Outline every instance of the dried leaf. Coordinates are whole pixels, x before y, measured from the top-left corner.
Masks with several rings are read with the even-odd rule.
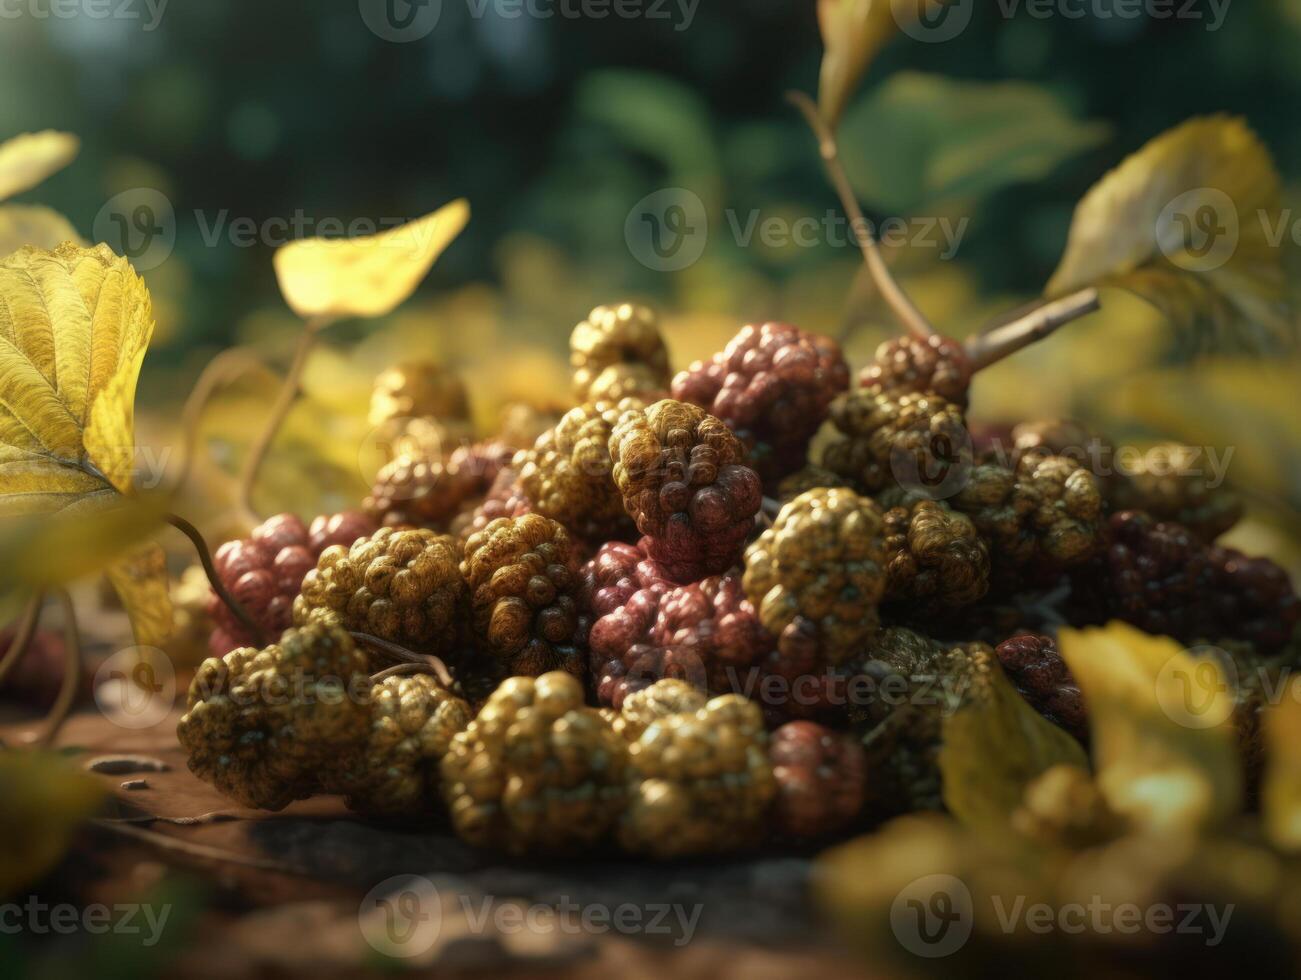
[[[1263,828],[1270,841],[1281,850],[1291,853],[1301,852],[1301,678],[1294,678],[1290,682],[1281,700],[1266,709],[1263,728],[1266,754],[1266,767],[1261,786],[1261,807]]]
[[[1224,670],[1214,657],[1194,655],[1169,638],[1151,636],[1119,622],[1103,628],[1060,631],[1059,646],[1063,657],[1079,684],[1089,706],[1093,753],[1098,785],[1112,808],[1142,828],[1160,833],[1207,829],[1241,810],[1242,779],[1232,722],[1234,697]]]
[[[166,553],[158,544],[149,544],[116,561],[106,569],[106,574],[128,614],[137,645],[161,647],[173,633],[173,614],[168,577]]]
[[[880,50],[903,26],[921,23],[923,17],[933,17],[948,0],[818,0],[817,13],[824,49],[819,78],[819,109],[826,123],[834,129],[861,79]]]
[[[0,144],[0,201],[35,187],[47,178],[65,167],[76,157],[80,145],[77,137],[69,133],[47,130],[42,132],[22,134]]]
[[[301,317],[380,317],[392,311],[413,293],[436,259],[464,228],[470,213],[468,202],[460,198],[431,214],[400,227],[371,236],[348,239],[311,238],[286,244],[275,253],[274,263],[279,285],[288,305]]]
[[[84,241],[66,217],[48,207],[12,204],[0,207],[0,256],[6,256],[26,245],[52,249],[65,242],[84,245]]]
[[[1286,296],[1280,232],[1283,227],[1279,178],[1268,150],[1241,119],[1219,115],[1192,119],[1155,138],[1093,186],[1076,209],[1065,253],[1045,291],[1059,296],[1092,283],[1130,289],[1158,307],[1184,333],[1201,345],[1266,350],[1289,342],[1295,335],[1294,315]]]
[[[77,827],[98,808],[104,791],[94,778],[78,770],[61,757],[47,754],[10,750],[0,753],[0,798],[5,804],[0,810],[0,896],[8,897],[36,881],[63,856]]]
[[[978,831],[1006,832],[1011,815],[1022,802],[1025,787],[1049,767],[1062,763],[1087,768],[1087,760],[1079,742],[1032,709],[1013,688],[996,662],[977,662],[969,691],[960,707],[945,718],[939,764],[943,780],[944,803],[952,814]]]

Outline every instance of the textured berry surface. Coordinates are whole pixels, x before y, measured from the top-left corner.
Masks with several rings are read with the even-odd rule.
[[[903,337],[884,341],[877,349],[873,362],[860,372],[860,384],[865,388],[888,393],[933,393],[946,400],[965,407],[973,369],[962,343],[938,335],[925,338]]]
[[[385,464],[377,474],[372,490],[363,505],[367,513],[383,526],[442,528],[472,499],[484,495],[512,456],[512,451],[499,442],[459,447],[446,459],[401,455]]]
[[[484,528],[494,520],[501,518],[512,518],[522,516],[531,512],[531,503],[518,481],[518,473],[513,467],[507,466],[500,471],[481,501],[472,506],[462,509],[450,523],[450,532],[463,541]]]
[[[444,655],[456,649],[459,624],[464,616],[467,590],[459,569],[460,546],[456,539],[427,530],[382,528],[369,537],[358,540],[349,549],[337,544],[323,551],[317,565],[303,581],[301,593],[294,603],[294,621],[304,625],[316,610],[329,610],[338,615],[346,629],[371,634],[418,652]]]
[[[704,708],[708,700],[707,696],[696,686],[681,680],[666,678],[631,694],[623,702],[613,721],[617,731],[627,739],[636,740],[654,721],[679,713],[692,713]]]
[[[1115,510],[1142,510],[1159,520],[1181,524],[1205,540],[1211,541],[1235,525],[1243,515],[1244,507],[1241,498],[1217,481],[1202,448],[1172,443],[1165,443],[1151,447],[1125,469],[1125,479],[1118,482],[1109,501]]]
[[[325,617],[307,626],[286,631],[278,642],[261,650],[245,647],[205,661],[195,674],[177,733],[192,772],[241,804],[275,810],[317,791],[317,773],[334,762],[340,753],[364,738],[369,718],[369,662],[339,625]]]
[[[615,401],[632,396],[654,398],[668,391],[669,383],[669,365],[668,354],[653,311],[642,305],[623,303],[595,307],[586,319],[576,326],[570,337],[570,354],[575,399],[581,403],[596,401]]]
[[[787,323],[766,323],[759,326],[747,325],[710,361],[697,361],[673,379],[672,397],[698,405],[729,425],[748,447],[751,463],[767,485],[804,465],[809,442],[826,417],[832,399],[848,387],[849,371],[838,344],[830,339],[805,332]]]
[[[1141,512],[1125,511],[1110,516],[1103,538],[1105,547],[1099,557],[1073,575],[1074,620],[1089,623],[1120,618],[1151,634],[1172,636],[1188,644],[1204,638],[1225,637],[1247,642],[1263,653],[1276,652],[1292,641],[1301,618],[1301,603],[1285,570],[1266,558],[1249,558],[1232,549],[1209,545],[1183,526],[1158,521]]]
[[[910,491],[958,484],[969,472],[972,460],[971,441],[960,406],[933,394],[884,392],[860,388],[840,396],[832,404],[830,417],[840,436],[825,446],[821,465],[840,476],[862,492],[875,493],[898,486]]]
[[[783,725],[772,733],[769,750],[777,791],[773,814],[774,829],[780,835],[803,840],[817,840],[842,832],[852,824],[863,808],[868,774],[866,754],[857,739],[809,721],[794,721]]]
[[[581,853],[608,843],[624,807],[628,789],[628,744],[605,715],[584,706],[582,685],[570,675],[554,672],[535,678],[512,677],[499,686],[473,721],[454,738],[441,766],[442,788],[457,833],[468,843],[512,854]]]
[[[359,512],[345,512],[340,514],[317,517],[309,527],[293,514],[276,515],[256,527],[248,538],[228,542],[219,547],[214,556],[214,566],[222,582],[254,619],[268,637],[277,636],[292,624],[292,608],[305,576],[311,571],[322,551],[333,544],[348,544],[373,532],[376,526],[373,520]],[[237,647],[252,644],[256,639],[215,594],[210,592],[206,607],[215,627],[209,641],[209,650],[218,657]]]
[[[467,584],[475,633],[481,649],[497,659],[511,674],[535,676],[558,669],[581,677],[585,667],[584,639],[587,629],[580,602],[581,580],[577,556],[570,537],[561,524],[535,514],[495,520],[467,540],[461,570]]]
[[[645,407],[638,399],[626,398],[619,402],[598,402],[585,404],[566,413],[557,425],[539,438],[533,448],[517,454],[513,466],[518,472],[519,486],[529,500],[532,511],[559,522],[580,539],[599,541],[631,533],[631,525],[613,476],[613,467],[608,446],[614,427],[624,412]]]
[[[971,471],[969,480],[947,503],[970,518],[987,543],[995,572],[1009,577],[1017,570],[1030,570],[1043,574],[1057,573],[1088,560],[1099,548],[1099,533],[1103,518],[1102,498],[1097,480],[1089,470],[1065,457],[1033,454],[1022,457],[1014,470],[992,461],[979,464]]]
[[[371,425],[376,426],[398,419],[422,417],[443,420],[463,420],[468,418],[468,397],[463,383],[455,373],[431,361],[411,361],[388,368],[376,378],[372,394],[369,418]]]
[[[724,573],[738,560],[763,499],[759,477],[746,463],[745,448],[722,421],[687,403],[665,399],[641,411],[624,412],[610,437],[609,450],[614,466],[614,478],[627,511],[644,537],[649,556],[663,565],[669,575],[681,582],[693,582],[707,575]]]
[[[628,748],[633,777],[633,789],[620,825],[620,841],[629,852],[665,858],[733,851],[758,845],[767,828],[766,814],[777,789],[768,757],[768,740],[759,708],[739,695],[726,695],[712,700],[699,710],[668,715],[652,722]]]
[[[467,727],[473,716],[468,704],[445,689],[435,677],[424,674],[388,677],[373,686],[369,702],[369,727],[357,745],[320,772],[323,790],[345,795],[348,808],[371,816],[398,817],[417,816],[435,811],[440,803],[439,763],[450,748],[452,737]]]
[[[988,590],[990,565],[987,547],[969,517],[951,510],[945,503],[923,499],[907,499],[884,513],[887,582],[884,602],[906,603],[917,610],[945,614],[957,607],[969,605],[981,599]]]
[[[744,591],[754,605],[766,630],[785,639],[785,633],[811,629],[825,662],[836,665],[849,659],[875,631],[878,623],[877,609],[886,588],[886,555],[882,512],[874,502],[847,489],[825,488],[804,493],[783,506],[774,523],[746,550]]]
[[[1053,637],[1040,634],[1022,633],[1005,640],[996,647],[996,652],[1006,674],[1026,701],[1042,715],[1083,742],[1088,740],[1088,720],[1081,691],[1062,658]]]

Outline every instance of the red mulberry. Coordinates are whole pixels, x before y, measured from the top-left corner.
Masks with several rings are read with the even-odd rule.
[[[1039,634],[1023,633],[1012,637],[997,646],[996,652],[1004,670],[1018,691],[1039,713],[1083,742],[1088,740],[1088,721],[1081,691],[1062,658],[1052,637]]]
[[[775,829],[781,835],[799,840],[815,840],[828,838],[850,827],[864,806],[867,777],[867,759],[861,744],[851,735],[834,732],[823,726],[809,721],[794,721],[781,726],[772,734],[769,749],[777,790],[774,812]]]
[[[805,332],[789,324],[769,323],[744,327],[725,349],[708,361],[698,361],[673,379],[673,397],[699,406],[727,423],[750,450],[750,461],[766,484],[773,483],[805,464],[809,442],[826,417],[831,400],[848,386],[849,371],[838,345],[833,340]]]

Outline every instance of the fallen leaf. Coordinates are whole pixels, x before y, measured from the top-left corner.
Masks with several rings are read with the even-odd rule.
[[[1170,638],[1151,636],[1120,622],[1102,628],[1060,631],[1059,647],[1089,706],[1092,750],[1098,785],[1113,810],[1129,818],[1138,828],[1160,833],[1205,830],[1240,812],[1242,804],[1242,778],[1233,727],[1234,695],[1224,669],[1213,656],[1195,656]]]
[[[347,239],[312,238],[288,243],[275,253],[274,264],[281,291],[288,305],[301,317],[378,317],[389,313],[410,296],[428,272],[433,263],[464,227],[471,215],[468,202],[460,198],[429,215],[391,230],[370,236]]]
[[[1218,115],[1191,119],[1148,142],[1095,185],[1077,206],[1063,258],[1044,292],[1054,297],[1094,283],[1133,290],[1157,307],[1198,347],[1274,349],[1295,335],[1294,315],[1287,298],[1279,235],[1283,227],[1279,177],[1269,152],[1242,119]]]
[[[1012,814],[1023,801],[1025,787],[1047,769],[1059,763],[1087,768],[1087,758],[1078,741],[1031,708],[1012,687],[994,658],[973,662],[971,682],[959,707],[945,718],[939,759],[945,805],[959,820],[979,831],[1006,832]]]
[[[69,133],[47,130],[42,132],[22,134],[0,144],[0,200],[4,200],[34,187],[69,164],[77,155],[80,144],[77,137]]]

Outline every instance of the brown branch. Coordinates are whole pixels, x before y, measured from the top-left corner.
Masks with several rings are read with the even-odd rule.
[[[199,429],[203,413],[216,391],[246,372],[265,366],[261,359],[248,348],[234,347],[221,352],[208,363],[198,377],[184,406],[181,419],[182,441],[182,463],[173,488],[173,493],[177,493],[184,487],[191,473],[196,455]]]
[[[254,638],[258,646],[264,645],[267,639],[262,628],[246,609],[228,590],[216,571],[211,554],[206,541],[194,525],[175,514],[169,514],[166,519],[171,525],[185,535],[193,545],[210,584],[216,594]]]
[[[354,640],[384,654],[402,666],[432,667],[435,674],[447,686],[453,685],[454,680],[443,661],[436,656],[419,654],[391,641],[366,633],[355,631],[348,631]]]
[[[904,327],[916,337],[925,338],[937,332],[894,278],[882,256],[840,160],[836,138],[819,113],[816,104],[803,92],[788,92],[787,98],[803,115],[818,141],[820,154],[828,177],[850,220],[851,227],[868,269],[881,295]]]
[[[247,514],[257,519],[258,513],[253,506],[253,494],[260,469],[269,450],[299,394],[301,377],[311,352],[320,333],[332,321],[324,317],[315,317],[304,322],[288,372],[281,386],[266,425],[251,447],[242,470],[239,486],[239,502]]]
[[[67,591],[60,589],[58,595],[64,618],[64,674],[57,698],[46,719],[44,728],[37,740],[39,745],[47,747],[52,745],[73,707],[80,684],[82,665],[82,646],[74,606]]]
[[[371,675],[370,680],[374,682],[380,682],[390,677],[423,674],[434,676],[446,687],[451,687],[454,682],[446,668],[441,661],[437,663],[402,663],[391,666]]]
[[[22,615],[12,641],[0,660],[0,686],[2,686],[11,671],[21,660],[36,632],[44,599],[43,592],[37,592],[29,601]]]
[[[980,370],[1044,338],[1066,324],[1100,308],[1100,303],[1097,289],[1090,287],[1062,298],[1045,303],[1012,322],[968,339],[965,348],[975,370]]]

